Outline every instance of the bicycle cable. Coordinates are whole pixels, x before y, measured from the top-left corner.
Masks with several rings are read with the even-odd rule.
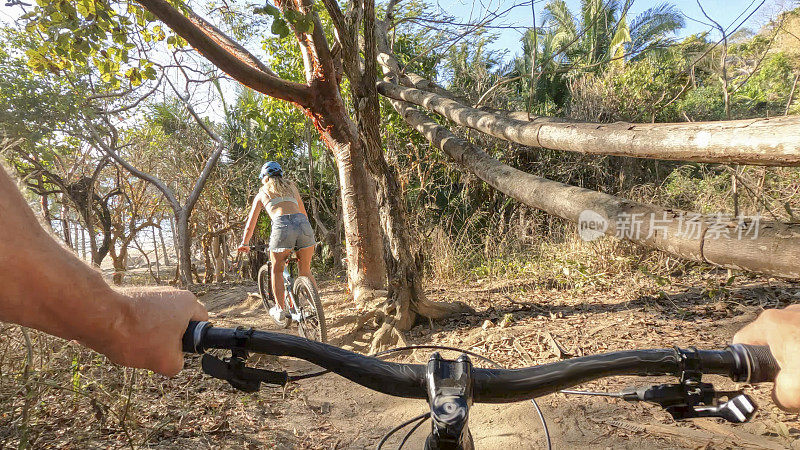
[[[430,413],[429,413],[418,421],[417,424],[412,427],[406,434],[403,439],[398,446],[397,450],[401,450],[407,441],[416,430],[430,418]]]
[[[488,363],[499,369],[505,368],[491,359],[471,351],[453,347],[434,345],[413,345],[411,346],[397,347],[369,355],[378,358],[397,352],[404,351],[422,349],[449,350],[464,353],[479,359]],[[546,443],[547,450],[552,450],[552,445],[551,438],[544,414],[535,399],[530,399],[533,405],[541,422]],[[313,372],[308,374],[288,376],[287,380],[292,382],[316,377],[332,372],[329,370],[323,370],[318,372]],[[403,424],[399,428],[391,430],[382,440],[378,448],[393,434],[404,427],[409,425],[422,416]],[[412,431],[416,429],[421,423],[416,425]],[[410,433],[406,438],[410,437]]]
[[[433,349],[454,351],[464,353],[473,356],[490,364],[499,369],[505,368],[491,359],[471,351],[452,347],[433,345],[413,345],[411,346],[399,347],[387,350],[371,355],[377,358],[392,353],[403,351],[421,349]],[[532,398],[531,401],[535,408],[542,424],[544,434],[546,441],[546,446],[547,450],[552,450],[552,444],[546,420],[541,409],[536,400]],[[400,429],[413,423],[418,417],[401,425],[398,430],[393,430],[386,434],[381,442],[385,442],[390,436]],[[419,427],[424,420],[423,420],[412,429],[403,441],[400,446],[401,447],[415,429]]]
[[[382,447],[391,436],[403,428],[419,420],[422,422],[430,416],[431,412],[426,412],[406,421],[397,426],[384,435],[377,445],[375,450],[381,450]]]

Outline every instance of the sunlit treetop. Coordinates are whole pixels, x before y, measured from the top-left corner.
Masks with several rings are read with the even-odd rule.
[[[36,41],[36,46],[26,51],[31,68],[36,71],[58,73],[64,71],[73,72],[80,67],[92,65],[98,70],[103,81],[110,84],[111,88],[119,87],[123,77],[128,79],[133,87],[137,86],[147,79],[156,79],[157,72],[147,55],[157,42],[166,41],[167,47],[172,49],[185,46],[185,42],[179,37],[171,34],[157,21],[154,15],[135,3],[125,1],[112,3],[106,0],[59,0],[55,1],[37,0],[37,5],[21,18],[26,22],[25,29]]]

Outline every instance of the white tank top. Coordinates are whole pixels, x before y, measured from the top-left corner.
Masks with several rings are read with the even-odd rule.
[[[269,198],[268,194],[262,186],[261,191],[262,195],[268,199],[264,206],[267,212],[271,218],[274,218],[277,213],[277,204],[284,202],[291,202],[298,206],[299,206],[298,202],[294,196],[289,196],[275,197]]]

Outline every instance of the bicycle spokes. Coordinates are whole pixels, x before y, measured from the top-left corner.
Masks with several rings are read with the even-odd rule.
[[[319,340],[320,338],[318,330],[319,328],[319,322],[316,317],[316,311],[309,307],[305,308],[301,307],[297,315],[298,327],[302,336],[313,340]]]

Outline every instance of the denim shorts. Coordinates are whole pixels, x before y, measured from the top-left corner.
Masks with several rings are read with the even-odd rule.
[[[272,219],[272,226],[269,245],[270,251],[275,252],[300,249],[316,245],[313,230],[306,216],[301,213],[297,213],[278,216]]]

